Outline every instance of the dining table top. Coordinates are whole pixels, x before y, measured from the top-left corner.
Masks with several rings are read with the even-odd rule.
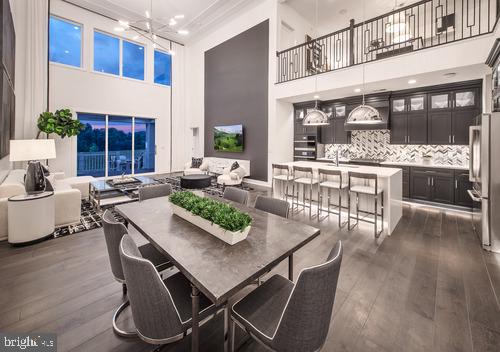
[[[229,245],[187,221],[173,214],[168,197],[162,197],[116,206],[115,210],[120,214],[143,235],[162,253],[171,260],[178,269],[204,294],[217,305],[222,304],[241,289],[271,269],[320,234],[320,230],[312,226],[213,196],[205,195],[219,201],[228,203],[252,216],[251,229],[246,239],[234,245]]]

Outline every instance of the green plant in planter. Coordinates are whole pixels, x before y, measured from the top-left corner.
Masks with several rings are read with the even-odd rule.
[[[39,130],[37,135],[37,139],[42,132],[48,135],[54,133],[58,135],[62,138],[76,136],[83,130],[85,126],[79,121],[72,118],[72,112],[68,109],[59,109],[55,113],[49,112],[45,112],[41,113],[39,117],[37,122],[37,126]]]
[[[216,201],[212,199],[198,196],[191,192],[187,191],[173,193],[169,198],[172,203],[180,207],[217,225],[226,230],[234,232],[242,231],[251,224],[252,219],[248,214],[241,211],[228,204]]]

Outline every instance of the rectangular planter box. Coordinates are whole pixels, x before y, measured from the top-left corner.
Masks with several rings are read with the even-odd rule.
[[[233,245],[241,241],[245,240],[252,226],[247,226],[243,231],[233,232],[226,230],[222,228],[218,225],[211,222],[199,216],[195,215],[188,211],[172,203],[170,203],[174,214],[180,217],[202,229],[214,236],[227,243]]]

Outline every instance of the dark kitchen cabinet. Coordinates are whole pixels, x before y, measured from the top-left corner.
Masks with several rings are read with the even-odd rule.
[[[455,184],[454,171],[446,169],[429,169],[417,167],[413,167],[411,170],[411,188],[410,197],[414,199],[424,200],[450,204],[454,204],[455,194]]]
[[[391,98],[391,144],[427,144],[427,106],[426,104],[427,94],[416,94],[410,96]]]
[[[329,119],[330,124],[329,125],[320,127],[320,136],[319,140],[321,144],[334,144],[334,136],[333,123],[333,119]]]
[[[445,92],[429,93],[428,116],[428,144],[444,144],[467,145],[469,141],[469,127],[473,124],[474,118],[481,112],[480,103],[480,87],[464,87]]]
[[[428,117],[428,144],[452,144],[452,112],[448,110],[444,111],[435,111],[429,112]]]
[[[468,190],[472,189],[472,184],[469,180],[469,172],[461,170],[455,170],[455,204],[461,206],[472,207],[472,200],[468,194]]]
[[[346,118],[334,118],[332,122],[333,123],[334,139],[334,143],[337,144],[350,144],[351,142],[351,132],[345,130],[345,124]]]

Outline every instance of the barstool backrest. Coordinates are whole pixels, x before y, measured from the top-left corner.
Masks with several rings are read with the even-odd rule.
[[[330,181],[332,177],[333,178],[341,184],[342,184],[342,173],[340,170],[322,169],[318,169],[318,176],[319,182],[328,181]]]
[[[288,165],[278,164],[272,164],[272,166],[273,176],[283,174],[289,175],[290,170]],[[274,171],[277,170],[277,172]]]
[[[313,171],[311,167],[305,167],[297,166],[293,166],[293,172],[294,178],[300,178],[302,177],[307,178],[311,178],[312,180],[313,175]]]
[[[372,185],[370,184],[371,182],[369,181],[374,181],[374,186],[377,191],[378,187],[378,178],[376,174],[355,172],[349,171],[348,174],[348,183],[349,189],[351,188],[352,184],[352,179],[356,179],[363,180],[369,184],[367,185]]]

